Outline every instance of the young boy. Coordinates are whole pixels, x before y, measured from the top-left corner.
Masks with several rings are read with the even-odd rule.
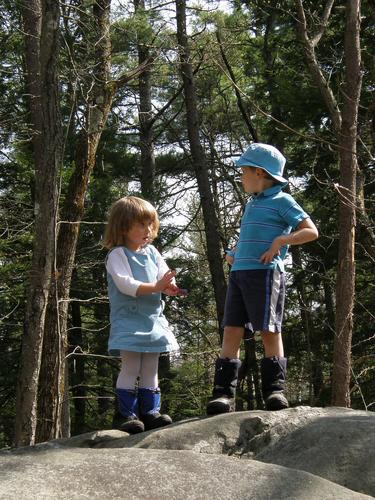
[[[261,360],[262,392],[267,410],[280,410],[288,407],[288,402],[284,394],[287,360],[284,355],[281,331],[285,293],[284,261],[289,245],[298,245],[314,240],[318,237],[318,230],[309,217],[290,195],[281,190],[289,183],[282,175],[286,159],[274,146],[254,142],[236,162],[236,166],[242,169],[242,182],[244,191],[253,195],[247,204],[242,218],[239,239],[234,251],[228,253],[226,259],[232,266],[230,274],[224,314],[224,334],[221,352],[216,364],[213,393],[206,409],[209,415],[235,411],[235,392],[240,364],[239,351],[245,324],[251,331],[260,331],[263,343],[265,357]]]

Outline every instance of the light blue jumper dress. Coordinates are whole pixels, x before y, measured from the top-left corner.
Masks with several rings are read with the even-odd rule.
[[[121,350],[137,352],[168,352],[178,350],[178,344],[163,313],[163,303],[161,299],[161,293],[155,293],[134,297],[124,294],[117,288],[111,275],[107,272],[109,298],[110,302],[110,319],[111,325],[108,346],[109,354],[119,356]],[[145,254],[131,251],[127,247],[122,247],[130,266],[134,279],[145,283],[157,281],[158,272],[157,257],[152,246],[145,246]]]

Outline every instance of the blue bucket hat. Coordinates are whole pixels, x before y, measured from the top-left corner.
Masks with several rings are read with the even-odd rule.
[[[271,145],[260,143],[253,143],[248,148],[234,164],[238,167],[255,166],[264,170],[272,177],[279,182],[284,183],[289,182],[282,175],[286,160],[285,158],[278,149]]]

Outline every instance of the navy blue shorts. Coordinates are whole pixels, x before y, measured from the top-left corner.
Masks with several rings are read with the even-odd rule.
[[[254,270],[244,270],[232,271],[230,274],[225,306],[223,326],[245,327],[245,324],[250,331],[260,331],[281,332],[285,297],[285,275],[277,270],[273,269],[256,269]]]

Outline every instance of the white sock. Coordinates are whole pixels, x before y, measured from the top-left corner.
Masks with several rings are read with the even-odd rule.
[[[134,390],[136,386],[137,380],[140,374],[141,364],[141,357],[142,353],[137,352],[125,351],[121,351],[121,369],[118,376],[116,384],[116,389],[123,389]]]
[[[139,383],[140,388],[154,389],[158,388],[158,373],[159,353],[142,353],[141,358],[140,378]]]

